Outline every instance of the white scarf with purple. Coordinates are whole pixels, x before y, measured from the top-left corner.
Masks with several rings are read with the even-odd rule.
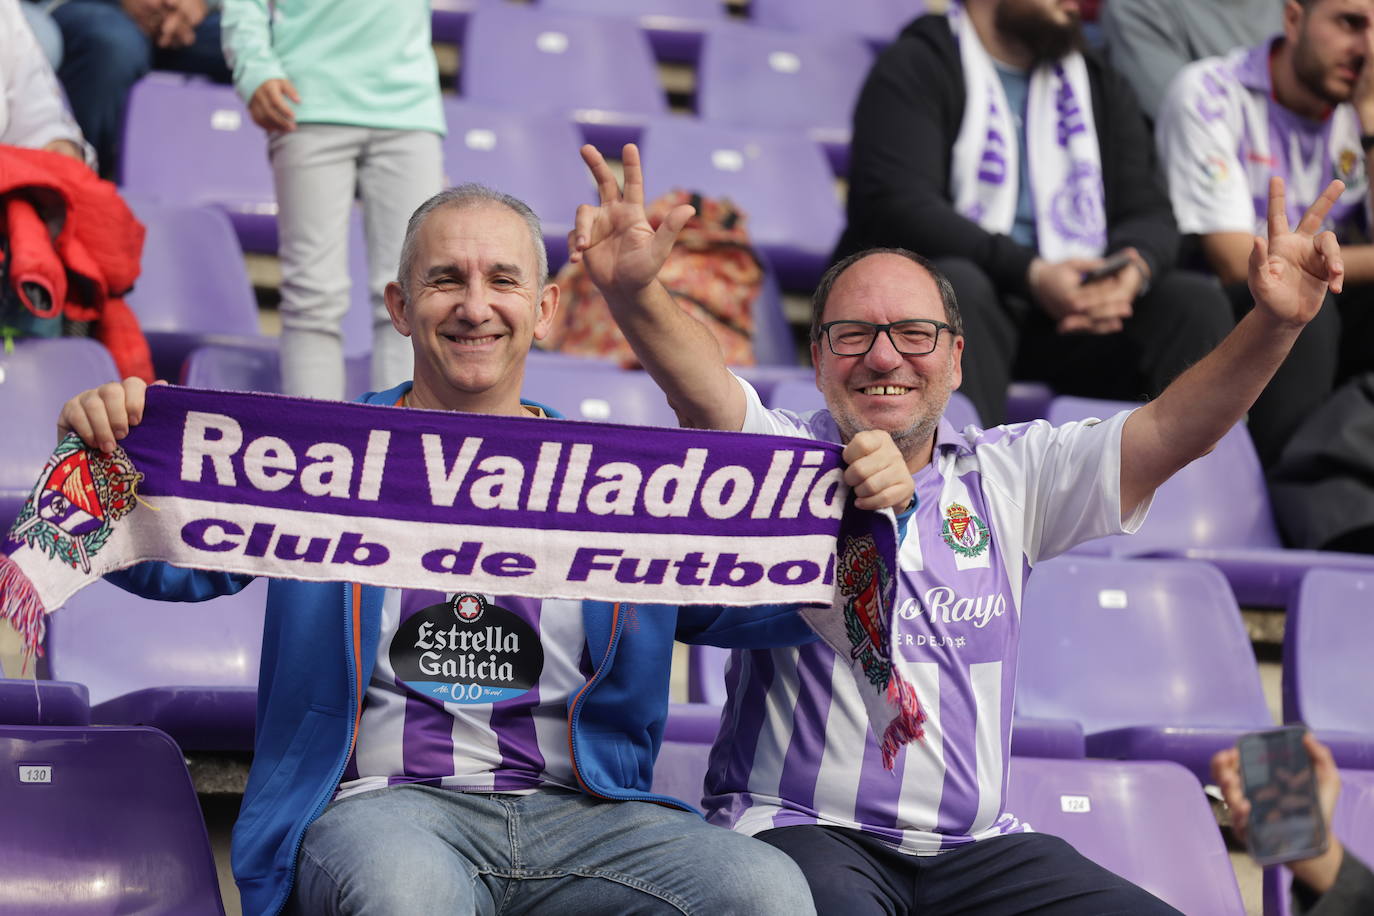
[[[144,418],[109,456],[86,448],[72,435],[58,444],[10,532],[0,542],[0,620],[10,620],[34,652],[42,643],[44,615],[103,574],[153,559],[183,567],[313,581],[352,581],[370,585],[644,603],[733,605],[798,604],[805,619],[851,665],[890,766],[901,746],[921,736],[922,714],[912,689],[891,662],[896,534],[892,514],[856,510],[843,477],[840,446],[795,438],[476,415],[159,386],[150,389]]]
[[[1020,181],[1029,180],[1034,206],[1038,253],[1048,261],[1100,257],[1106,247],[1107,231],[1100,150],[1093,113],[1090,82],[1082,54],[1074,53],[1054,62],[1040,64],[1031,72],[1025,119],[1027,159],[1024,175],[1019,160],[1018,128],[994,64],[959,2],[952,2],[947,19],[959,45],[967,102],[951,161],[951,185],[956,211],[991,233],[1010,234],[1015,220]]]

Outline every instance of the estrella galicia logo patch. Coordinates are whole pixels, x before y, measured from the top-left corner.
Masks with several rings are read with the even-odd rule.
[[[849,542],[839,560],[838,584],[845,601],[843,614],[848,638],[851,645],[851,658],[859,662],[867,680],[878,690],[887,690],[891,675],[889,630],[891,619],[884,597],[888,594],[888,572],[879,555],[872,536],[864,535]]]
[[[85,573],[91,573],[90,558],[99,552],[113,532],[113,524],[134,509],[137,486],[143,479],[124,450],[118,446],[110,456],[85,447],[75,435],[69,434],[58,446],[46,464],[37,485],[16,520],[11,536]]]
[[[457,594],[449,601],[425,607],[401,623],[390,645],[390,659],[395,676],[411,690],[441,702],[464,704],[489,704],[521,697],[537,683],[544,664],[544,652],[535,628],[512,611],[488,602],[481,595]]]
[[[944,510],[945,520],[942,527],[942,538],[951,549],[961,556],[973,558],[982,554],[989,544],[990,534],[984,522],[967,508],[958,503],[952,503]]]

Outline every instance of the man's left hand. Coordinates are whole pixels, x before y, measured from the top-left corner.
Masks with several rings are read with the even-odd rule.
[[[890,435],[884,430],[864,430],[855,435],[845,447],[842,456],[847,465],[842,479],[854,491],[856,508],[872,510],[891,508],[900,513],[910,504],[914,489],[913,479],[904,459]]]
[[[1331,182],[1322,194],[1306,211],[1295,230],[1290,230],[1286,214],[1283,179],[1275,177],[1270,179],[1266,238],[1256,236],[1249,261],[1249,287],[1258,308],[1281,324],[1301,328],[1314,318],[1321,306],[1327,292],[1340,293],[1343,287],[1344,267],[1335,233],[1320,230],[1332,207],[1344,190],[1344,184],[1337,180]]]

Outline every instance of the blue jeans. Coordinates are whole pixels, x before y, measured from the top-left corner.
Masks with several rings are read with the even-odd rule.
[[[549,789],[525,795],[465,793],[424,786],[398,786],[361,794],[331,804],[307,832],[298,861],[296,884],[287,912],[309,914],[385,913],[394,916],[453,914],[667,914],[804,916],[815,912],[805,877],[789,857],[759,841],[705,823],[697,815],[645,802],[605,802],[577,792]]]
[[[52,16],[61,31],[65,52],[58,75],[66,91],[73,115],[87,140],[95,147],[101,177],[115,179],[127,97],[135,82],[154,68],[200,74],[226,83],[231,78],[220,47],[220,13],[213,10],[195,30],[195,43],[185,48],[159,50],[117,3],[110,0],[70,0],[52,11]]]

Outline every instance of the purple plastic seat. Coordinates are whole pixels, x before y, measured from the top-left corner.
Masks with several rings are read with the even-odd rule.
[[[1374,645],[1374,574],[1315,569],[1304,577],[1293,602],[1288,606],[1284,632],[1282,675],[1283,716],[1286,722],[1303,722],[1329,745],[1339,766],[1374,770],[1374,710],[1369,701],[1374,685],[1368,664]]]
[[[118,913],[174,913],[192,916],[223,915],[215,866],[199,804],[180,750],[166,735],[150,728],[4,726],[0,726],[0,798],[4,798],[2,819],[8,840],[0,864],[0,912],[40,916],[79,916]]]
[[[254,123],[233,88],[190,77],[155,72],[136,83],[129,95],[121,158],[121,188],[128,193],[179,206],[214,205],[226,210],[245,249],[260,252],[276,252],[276,203],[265,132]]]
[[[1233,744],[1240,733],[1274,727],[1265,700],[1254,655],[1234,598],[1222,575],[1209,564],[1176,560],[1127,560],[1064,557],[1039,564],[1029,578],[1024,597],[1016,711],[1019,716],[1076,720],[1083,726],[1088,756],[1176,761],[1206,781],[1211,757],[1215,752]]]
[[[251,750],[253,741],[258,668],[267,582],[259,579],[236,594],[197,603],[163,602],[140,598],[101,580],[77,593],[49,618],[46,648],[49,670],[54,678],[84,683],[90,691],[92,721],[98,724],[147,725],[166,731],[186,750]]]
[[[648,39],[634,22],[614,18],[554,14],[532,6],[492,4],[475,9],[468,19],[460,79],[463,97],[491,107],[574,116],[588,141],[609,154],[618,156],[622,145],[636,139],[646,119],[668,111]]]
[[[1342,784],[1333,819],[1332,829],[1339,838],[1349,854],[1355,855],[1367,864],[1374,863],[1374,771],[1365,770],[1341,769]],[[1292,873],[1286,866],[1272,866],[1264,870],[1262,882],[1263,916],[1290,916]]]
[[[1183,913],[1216,916],[1243,916],[1245,909],[1228,854],[1200,784],[1189,772],[1174,763],[1011,758],[1007,809],[1037,831],[1061,837],[1093,861],[1153,893]]]
[[[89,693],[85,685],[75,682],[6,678],[0,673],[0,724],[42,726],[67,725],[89,725],[91,720]]]
[[[1374,572],[1374,556],[1318,551],[1283,549],[1274,521],[1264,477],[1247,430],[1239,424],[1224,436],[1212,453],[1191,463],[1158,489],[1147,521],[1134,536],[1098,539],[1080,546],[1075,552],[1130,556],[1178,557],[1208,561],[1222,570],[1242,606],[1285,607],[1302,576],[1310,569],[1321,568]],[[1106,418],[1135,404],[1058,396],[1051,404],[1048,420],[1056,425],[1085,417]]]
[[[873,59],[872,47],[857,34],[841,31],[795,32],[731,24],[713,29],[706,37],[698,70],[696,111],[705,120],[744,126],[801,129],[824,148],[836,175],[847,173],[853,107]]]
[[[639,370],[627,370],[596,360],[541,352],[532,353],[526,364],[522,393],[524,397],[553,408],[568,419],[648,426],[678,427],[677,419],[661,391],[647,373]]]
[[[810,366],[794,365],[772,365],[763,364],[754,366],[731,367],[731,372],[750,383],[765,404],[770,403],[775,389],[784,382],[802,384],[809,384],[814,388],[814,371]]]
[[[700,52],[703,34],[719,24],[728,21],[724,4],[718,0],[539,0],[539,6],[550,11],[618,17],[636,22],[647,36],[655,54],[660,60],[678,62],[694,62]]]
[[[147,338],[158,378],[178,382],[186,355],[198,345],[219,341],[233,342],[261,338],[257,303],[245,266],[242,248],[225,213],[216,207],[166,205],[144,197],[131,197],[129,204],[147,230],[139,278],[126,299]]]
[[[16,340],[13,352],[7,353],[0,346],[0,415],[4,423],[4,434],[0,439],[0,529],[7,531],[35,486],[37,477],[56,444],[56,424],[62,406],[68,399],[84,390],[118,379],[118,373],[109,352],[94,340],[78,338]]]
[[[646,196],[651,200],[674,188],[698,192],[708,197],[729,198],[746,214],[750,238],[771,263],[783,288],[811,290],[822,275],[842,226],[841,208],[834,192],[834,178],[822,150],[800,130],[775,130],[699,122],[685,118],[663,118],[652,121],[644,130],[641,142],[647,176]]]
[[[1050,404],[1055,396],[1049,385],[1039,382],[1017,381],[1011,383],[1008,388],[1006,405],[1008,422],[1013,423],[1024,422],[1047,417]]]
[[[433,41],[462,44],[468,18],[477,7],[500,0],[431,0],[431,36]]]
[[[845,31],[859,34],[878,47],[891,43],[908,22],[925,12],[925,0],[848,0],[842,4],[831,0],[752,0],[750,6],[751,20],[764,27],[826,33]]]
[[[551,271],[555,271],[567,258],[567,233],[572,229],[577,205],[596,201],[596,189],[577,152],[583,140],[578,128],[562,113],[528,113],[510,106],[491,106],[460,99],[446,98],[444,104],[448,133],[442,144],[447,186],[476,181],[525,201],[541,219]]]
[[[281,393],[282,386],[277,339],[268,338],[261,341],[232,344],[212,344],[196,348],[187,357],[182,383],[190,387],[210,389]],[[351,399],[370,390],[370,353],[345,356],[345,397]]]
[[[701,743],[666,740],[662,743],[654,765],[652,791],[682,800],[699,808],[703,794],[703,784],[709,765],[710,745]]]

